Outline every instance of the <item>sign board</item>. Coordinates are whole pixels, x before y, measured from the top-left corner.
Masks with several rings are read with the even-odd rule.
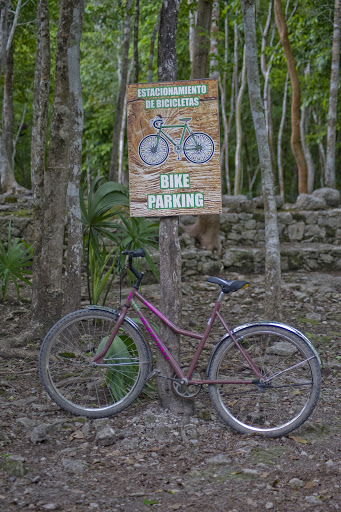
[[[127,105],[130,213],[132,217],[147,216],[145,217],[222,213],[221,194],[218,102],[217,81],[209,79],[197,80],[127,85]]]

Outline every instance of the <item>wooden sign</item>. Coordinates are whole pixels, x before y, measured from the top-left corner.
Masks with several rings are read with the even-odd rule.
[[[132,217],[147,216],[167,216],[193,214],[210,214],[222,212],[220,167],[219,129],[217,81],[209,79],[197,80],[127,85],[127,105],[130,211]]]

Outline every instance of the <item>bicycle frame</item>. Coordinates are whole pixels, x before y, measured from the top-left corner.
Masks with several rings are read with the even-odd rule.
[[[157,142],[156,147],[158,146],[161,134],[172,144],[177,147],[177,143],[168,135],[162,130],[164,129],[177,128],[182,128],[182,131],[180,140],[179,145],[182,146],[185,137],[186,131],[187,130],[192,138],[194,142],[196,149],[198,148],[198,145],[195,139],[194,134],[191,130],[186,122],[185,124],[173,125],[163,125],[158,128]]]
[[[262,376],[260,370],[247,353],[234,337],[228,326],[219,312],[223,295],[223,292],[220,293],[207,324],[206,328],[203,334],[192,331],[188,331],[180,328],[175,325],[164,315],[141,295],[137,289],[133,287],[129,294],[125,305],[124,305],[113,330],[106,344],[103,348],[92,361],[95,364],[100,363],[109,349],[121,326],[127,313],[128,309],[132,306],[140,317],[141,321],[161,352],[172,368],[182,383],[187,384],[248,384],[246,385],[255,384]],[[192,375],[214,323],[217,317],[254,373],[257,380],[242,380],[207,380],[191,379]],[[200,340],[186,375],[182,370],[177,362],[168,349],[159,337],[154,329],[137,304],[135,298],[139,300],[144,305],[174,332],[177,334]]]

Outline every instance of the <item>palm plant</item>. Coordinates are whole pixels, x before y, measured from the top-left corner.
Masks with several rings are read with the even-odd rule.
[[[115,276],[115,263],[119,260],[122,250],[142,247],[146,252],[146,259],[154,275],[158,278],[158,271],[148,252],[148,248],[156,247],[156,239],[158,231],[157,223],[151,223],[142,218],[130,218],[127,209],[129,205],[129,193],[127,188],[120,184],[112,182],[103,182],[103,178],[96,178],[91,185],[87,201],[84,198],[84,188],[80,197],[83,231],[83,249],[86,256],[88,294],[91,304],[97,304],[101,294],[106,288],[103,306]],[[106,244],[109,239],[112,245],[111,251],[107,251]]]
[[[6,250],[4,245],[0,240],[0,286],[3,300],[5,303],[9,282],[12,281],[20,299],[20,290],[18,280],[31,286],[31,282],[24,276],[33,274],[29,269],[32,264],[32,247],[17,238],[12,239],[11,232],[11,222],[8,229],[8,245]]]

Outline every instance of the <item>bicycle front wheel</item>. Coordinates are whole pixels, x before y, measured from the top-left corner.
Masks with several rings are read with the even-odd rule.
[[[213,155],[214,151],[214,143],[211,137],[204,133],[195,133],[186,138],[183,148],[185,156],[190,162],[195,163],[204,163],[210,160]]]
[[[321,379],[319,363],[315,354],[307,342],[297,334],[284,326],[279,327],[269,324],[257,324],[241,329],[235,333],[236,339],[260,370],[263,377],[258,380],[239,350],[229,336],[217,346],[212,356],[208,371],[208,380],[228,380],[236,383],[209,385],[209,391],[211,400],[218,414],[224,422],[239,432],[248,434],[255,433],[270,437],[275,437],[287,434],[303,423],[311,414],[317,402],[320,393]],[[240,384],[246,381],[250,384]]]
[[[117,320],[117,315],[113,312],[97,309],[89,309],[74,312],[61,319],[48,333],[41,347],[39,363],[40,376],[45,389],[52,399],[65,410],[74,414],[94,418],[100,418],[115,414],[127,407],[135,400],[142,390],[151,367],[151,358],[150,351],[139,332],[129,319],[125,320],[101,364],[97,365],[92,365],[92,359],[104,346]]]
[[[147,136],[142,139],[139,145],[138,149],[141,160],[146,164],[151,166],[155,165],[159,165],[163,163],[167,158],[169,153],[169,146],[166,140],[162,137],[153,134]]]

